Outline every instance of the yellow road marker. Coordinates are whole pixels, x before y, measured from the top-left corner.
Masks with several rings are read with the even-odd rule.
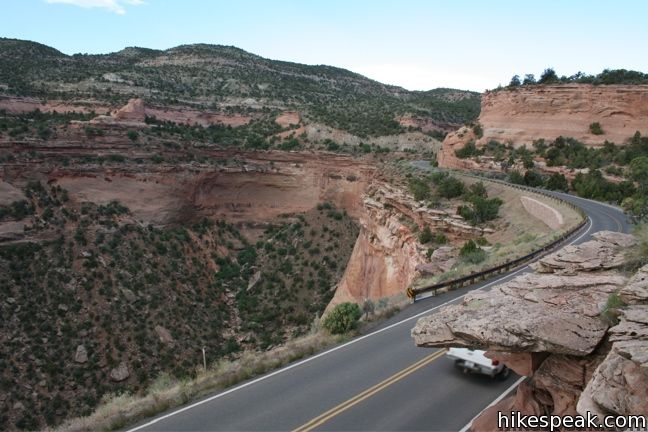
[[[305,432],[310,431],[327,422],[327,421],[370,397],[428,364],[441,357],[448,350],[444,349],[433,353],[377,384],[367,389],[361,393],[334,407],[294,430],[293,432]]]

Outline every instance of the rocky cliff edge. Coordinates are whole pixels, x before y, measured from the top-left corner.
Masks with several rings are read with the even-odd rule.
[[[513,394],[483,412],[473,423],[472,431],[497,430],[497,412],[520,411],[524,414],[573,415],[589,411],[600,415],[648,415],[648,265],[630,277],[623,273],[624,251],[635,243],[634,236],[602,230],[593,235],[593,239],[580,245],[567,247],[542,259],[533,265],[535,272],[521,275],[488,291],[476,291],[465,296],[462,304],[444,307],[439,313],[421,318],[413,329],[412,334],[416,344],[423,347],[470,347],[487,350],[489,357],[499,359],[517,373],[528,377]]]

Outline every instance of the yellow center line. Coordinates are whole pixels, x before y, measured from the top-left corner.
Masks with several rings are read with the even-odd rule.
[[[294,430],[294,432],[303,432],[310,431],[323,424],[332,418],[347,410],[357,404],[369,398],[382,390],[407,376],[444,355],[447,350],[443,349],[435,352],[427,356],[415,363],[377,384],[367,389],[361,393],[334,407]]]

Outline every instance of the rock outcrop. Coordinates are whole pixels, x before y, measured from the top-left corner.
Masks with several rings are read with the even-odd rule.
[[[52,100],[44,101],[27,97],[11,97],[1,96],[0,101],[0,108],[10,113],[25,113],[37,110],[44,112],[73,112],[86,114],[112,112],[112,115],[98,115],[93,121],[105,125],[117,124],[127,119],[117,119],[117,113],[121,116],[134,117],[135,125],[143,125],[145,117],[140,115],[142,104],[145,116],[154,117],[158,120],[184,124],[207,126],[214,125],[226,125],[234,127],[244,125],[259,117],[259,114],[233,113],[223,111],[203,110],[180,106],[151,106],[143,103],[141,99],[133,99],[124,106],[119,108],[96,101],[73,102]]]
[[[493,139],[504,143],[511,142],[516,145],[529,144],[540,137],[551,141],[559,136],[573,137],[591,146],[600,146],[607,140],[621,145],[638,130],[643,134],[648,133],[648,85],[612,85],[564,84],[562,85],[547,85],[525,86],[511,90],[502,90],[485,93],[482,97],[479,121],[483,128],[483,137],[478,141],[478,145]],[[594,122],[599,122],[604,132],[601,136],[590,133],[589,125]]]
[[[464,147],[471,140],[479,147],[493,140],[516,146],[531,145],[533,141],[541,138],[551,141],[560,136],[575,138],[589,146],[602,146],[606,140],[621,146],[639,130],[642,134],[648,134],[648,85],[611,85],[566,84],[562,85],[546,85],[524,86],[516,89],[492,91],[484,94],[481,100],[481,111],[478,121],[484,133],[478,138],[470,128],[464,127],[447,135],[437,156],[440,167],[489,171],[501,171],[500,164],[488,157],[481,157],[477,160],[456,158],[455,151]],[[570,178],[574,177],[577,170],[568,170],[563,167],[546,167],[545,163],[541,161],[536,164],[538,168],[548,173],[559,172]],[[589,124],[599,122],[604,132],[600,135],[591,134]],[[518,170],[523,167],[510,167]]]
[[[468,224],[460,217],[441,210],[427,208],[404,191],[379,181],[375,181],[368,188],[363,198],[363,207],[359,214],[361,230],[347,268],[338,286],[332,305],[346,301],[361,301],[366,298],[377,299],[402,293],[420,273],[433,274],[438,265],[427,265],[433,261],[426,256],[427,248],[419,243],[418,236],[412,228],[412,224],[420,228],[427,226],[433,231],[443,233],[450,239],[469,239],[492,233],[492,229],[486,228],[482,229]],[[438,268],[447,268],[449,260],[453,259],[446,248],[436,256],[444,258]],[[405,220],[410,221],[410,225],[406,224]]]
[[[471,347],[488,350],[487,356],[500,360],[516,372],[529,378],[518,387],[516,393],[484,411],[473,423],[472,431],[496,430],[497,411],[520,411],[524,414],[544,414],[573,415],[587,411],[600,415],[648,414],[648,265],[628,280],[621,272],[624,251],[635,243],[634,236],[604,231],[595,234],[593,240],[577,246],[569,246],[541,260],[534,266],[537,272],[519,276],[488,291],[468,293],[461,304],[446,307],[437,313],[420,319],[412,331],[416,345],[428,347]],[[619,323],[610,328],[614,310],[608,310],[616,297],[631,304],[621,309]]]
[[[87,123],[104,126],[102,127],[111,126],[143,127],[146,126],[145,122],[146,114],[144,102],[142,99],[137,98],[127,101],[129,102],[109,115],[100,115],[92,119]]]
[[[84,345],[78,345],[75,353],[74,360],[77,364],[78,363],[82,364],[87,362],[88,358],[88,354],[86,349]]]
[[[111,370],[110,375],[111,380],[116,382],[120,382],[124,381],[129,378],[130,372],[126,363],[122,361],[119,365]]]
[[[275,122],[279,125],[283,127],[288,127],[297,125],[301,122],[301,117],[299,113],[295,111],[285,111],[280,114],[276,117]]]
[[[623,250],[633,245],[635,241],[632,236],[621,236],[617,233],[608,231],[600,231],[591,236],[596,240],[577,245],[568,245],[555,253],[543,258],[533,265],[537,272],[542,273],[574,274],[578,272],[588,272],[618,268],[625,262]]]
[[[114,114],[115,119],[122,121],[140,122],[144,122],[145,118],[145,107],[143,99],[135,98],[137,99],[132,99],[123,107],[117,110]]]
[[[630,305],[621,310],[620,322],[609,330],[609,339],[612,344],[611,350],[596,370],[580,398],[577,408],[579,413],[590,411],[600,415],[629,413],[646,415],[648,411],[648,265],[641,268],[619,292],[620,299]]]

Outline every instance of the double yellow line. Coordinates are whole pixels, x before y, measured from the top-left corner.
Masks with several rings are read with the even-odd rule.
[[[433,353],[377,384],[367,389],[361,393],[334,407],[294,430],[294,432],[303,432],[310,431],[320,426],[336,416],[349,409],[355,405],[369,398],[382,390],[434,361],[445,354],[446,348]]]

